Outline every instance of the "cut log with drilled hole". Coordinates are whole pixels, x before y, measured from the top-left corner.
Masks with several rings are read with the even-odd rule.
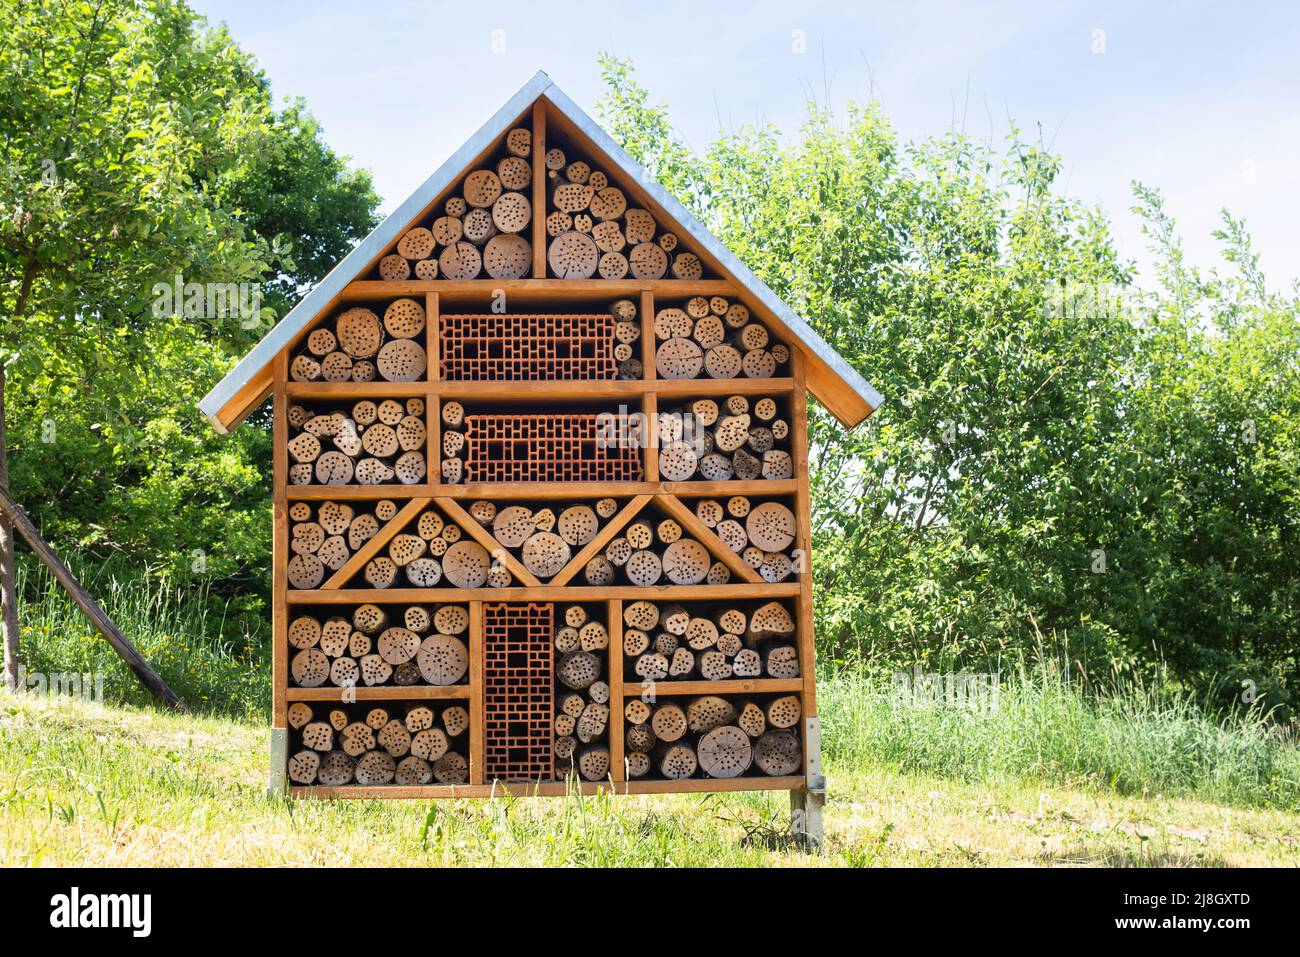
[[[798,651],[793,645],[781,644],[770,647],[765,654],[765,669],[768,675],[775,678],[792,678],[800,676],[800,669]]]
[[[750,542],[767,552],[780,552],[790,547],[797,535],[797,524],[793,512],[786,506],[778,502],[767,502],[759,505],[751,510],[746,518],[745,529]]]
[[[538,578],[550,578],[559,573],[568,563],[572,556],[570,546],[563,538],[551,532],[536,532],[523,543],[520,554],[524,566]]]
[[[610,758],[608,749],[602,746],[592,746],[581,750],[578,759],[579,772],[586,781],[597,781],[605,779],[609,772]]]
[[[699,767],[695,751],[689,744],[677,743],[665,749],[659,763],[660,771],[663,777],[672,780],[678,780],[691,777]]]
[[[491,556],[485,548],[474,541],[466,539],[453,543],[442,557],[443,574],[450,583],[460,588],[480,588],[485,583],[492,564]]]
[[[525,276],[531,266],[531,248],[524,238],[515,234],[503,233],[489,239],[484,249],[483,256],[484,269],[490,278],[501,280],[517,279]]]
[[[655,710],[651,720],[651,727],[659,741],[670,742],[676,741],[682,737],[688,729],[686,714],[682,708],[671,702],[660,704]]]
[[[556,676],[564,686],[576,690],[585,689],[600,677],[600,661],[594,654],[579,651],[562,657],[556,667]]]
[[[640,550],[632,553],[624,567],[624,571],[629,581],[634,585],[645,587],[657,584],[663,576],[663,566],[661,557],[650,550]]]
[[[799,740],[795,733],[789,730],[768,730],[753,743],[753,762],[766,774],[773,776],[791,776],[800,770],[802,763],[802,751]]]
[[[568,231],[556,236],[550,243],[548,254],[548,262],[552,271],[558,279],[589,279],[596,273],[600,256],[599,249],[591,237],[578,231]]]
[[[469,664],[468,649],[464,643],[453,636],[438,634],[429,636],[422,641],[416,656],[417,664],[423,677],[429,684],[442,686],[456,684],[466,675]]]
[[[691,339],[680,337],[669,339],[659,346],[656,355],[656,368],[661,378],[668,379],[690,379],[698,376],[704,363],[704,353],[700,346]]]
[[[689,730],[695,733],[704,733],[722,725],[729,724],[735,719],[736,709],[730,702],[721,697],[709,695],[693,699],[688,703],[686,712]]]
[[[753,756],[750,738],[739,728],[731,724],[714,728],[702,736],[696,749],[700,768],[705,774],[715,778],[732,778],[742,774],[751,766]]]

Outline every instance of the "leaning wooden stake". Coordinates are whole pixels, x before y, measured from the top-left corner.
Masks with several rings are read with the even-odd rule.
[[[32,521],[4,490],[0,490],[0,511],[24,537],[35,554],[41,559],[95,627],[155,697],[177,710],[185,710],[180,699],[151,667],[135,647],[84,588],[39,533]]]

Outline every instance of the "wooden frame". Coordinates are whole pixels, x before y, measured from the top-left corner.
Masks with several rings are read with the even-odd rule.
[[[745,289],[726,279],[566,280],[547,278],[546,188],[533,188],[530,277],[516,280],[353,280],[278,355],[270,370],[274,410],[275,554],[273,564],[273,727],[284,730],[291,702],[463,702],[469,712],[468,783],[455,785],[293,786],[290,797],[417,798],[563,794],[572,782],[503,783],[485,780],[483,603],[543,602],[604,607],[610,638],[604,661],[609,687],[609,779],[579,784],[583,794],[607,790],[622,794],[820,788],[818,741],[801,719],[802,774],[725,778],[694,777],[678,780],[626,780],[624,707],[644,686],[625,670],[622,614],[627,604],[642,599],[668,602],[781,601],[792,609],[800,676],[659,681],[654,692],[669,701],[687,696],[798,696],[804,719],[816,716],[809,487],[806,466],[789,478],[717,481],[666,481],[659,471],[658,413],[693,398],[774,397],[788,410],[790,454],[796,463],[807,463],[809,359],[777,318],[757,308],[754,315],[790,348],[789,374],[769,378],[667,379],[656,375],[656,305],[703,296],[752,302]],[[443,405],[450,402],[505,403],[537,410],[600,401],[641,414],[647,426],[643,481],[581,482],[448,483],[440,471]],[[644,369],[642,378],[577,381],[443,381],[439,369],[440,317],[483,308],[487,298],[504,292],[511,312],[607,309],[613,299],[631,299],[638,307],[641,335],[636,350]],[[470,660],[466,677],[453,686],[289,687],[288,623],[295,614],[315,609],[323,614],[347,605],[452,602],[468,606]],[[287,468],[290,406],[299,403],[348,403],[362,399],[423,399],[427,413],[426,479],[410,485],[289,485]],[[428,372],[424,382],[291,381],[288,360],[316,324],[345,306],[388,300],[411,296],[424,302]],[[505,588],[356,588],[349,583],[387,541],[431,505],[502,562],[513,582]],[[569,499],[593,500],[605,497],[619,498],[621,507],[556,577],[542,582],[467,513],[469,501],[557,503]],[[653,586],[573,584],[583,567],[645,509],[677,523],[731,573],[727,583]],[[317,587],[298,590],[289,587],[289,509],[298,503],[381,499],[395,501],[398,513]],[[802,557],[802,572],[791,579],[770,584],[694,513],[698,499],[752,496],[788,503],[798,521],[794,555]],[[534,183],[545,182],[543,159],[554,110],[541,98],[531,107]],[[625,184],[638,203],[655,208],[636,184]],[[557,135],[570,140],[579,135],[562,121]],[[704,257],[712,274],[726,275],[718,262]],[[446,191],[420,215],[443,202]]]

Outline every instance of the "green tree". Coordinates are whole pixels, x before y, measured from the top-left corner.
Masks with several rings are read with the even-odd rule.
[[[866,426],[847,434],[824,415],[814,415],[811,453],[819,648],[824,658],[878,665],[995,666],[1004,655],[1030,653],[1055,632],[1074,667],[1093,675],[1143,672],[1161,660],[1202,687],[1242,666],[1279,684],[1295,645],[1295,461],[1296,409],[1294,302],[1269,298],[1234,225],[1224,234],[1240,277],[1232,282],[1190,282],[1175,247],[1165,244],[1166,286],[1145,297],[1134,287],[1132,266],[1117,258],[1105,216],[1057,189],[1059,160],[1012,130],[1001,148],[954,133],[916,144],[901,144],[876,105],[851,105],[843,118],[814,107],[796,136],[751,127],[720,135],[697,157],[675,137],[665,109],[651,105],[627,62],[605,57],[601,118],[625,148],[667,183],[730,248],[880,390],[887,401]],[[1252,417],[1262,438],[1246,450],[1232,435]],[[1235,327],[1200,328],[1205,315],[1231,315]],[[1204,382],[1225,361],[1241,374]],[[1223,400],[1208,422],[1202,405],[1216,392]]]
[[[373,225],[375,198],[366,174],[353,172],[321,142],[318,127],[300,102],[276,112],[266,79],[223,29],[213,29],[178,0],[108,0],[75,4],[40,0],[0,6],[0,336],[9,385],[15,489],[55,541],[188,570],[261,579],[268,487],[258,463],[269,447],[264,431],[244,430],[232,440],[218,439],[201,421],[194,403],[231,362],[264,334],[300,284],[319,278],[322,261],[338,254]],[[261,308],[184,310],[163,307],[155,287],[180,274],[186,283],[270,283]]]

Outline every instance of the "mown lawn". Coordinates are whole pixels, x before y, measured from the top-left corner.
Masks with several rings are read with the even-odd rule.
[[[0,690],[0,865],[496,865],[715,866],[1294,865],[1300,861],[1300,816],[1288,810],[1231,806],[1190,798],[1167,799],[1158,793],[1122,796],[1104,788],[1049,785],[1005,775],[994,781],[965,782],[869,764],[851,767],[828,759],[831,795],[826,814],[827,845],[819,855],[797,850],[787,841],[788,805],[785,794],[751,794],[716,797],[651,796],[439,802],[288,802],[265,797],[266,730],[252,723],[14,696]]]

